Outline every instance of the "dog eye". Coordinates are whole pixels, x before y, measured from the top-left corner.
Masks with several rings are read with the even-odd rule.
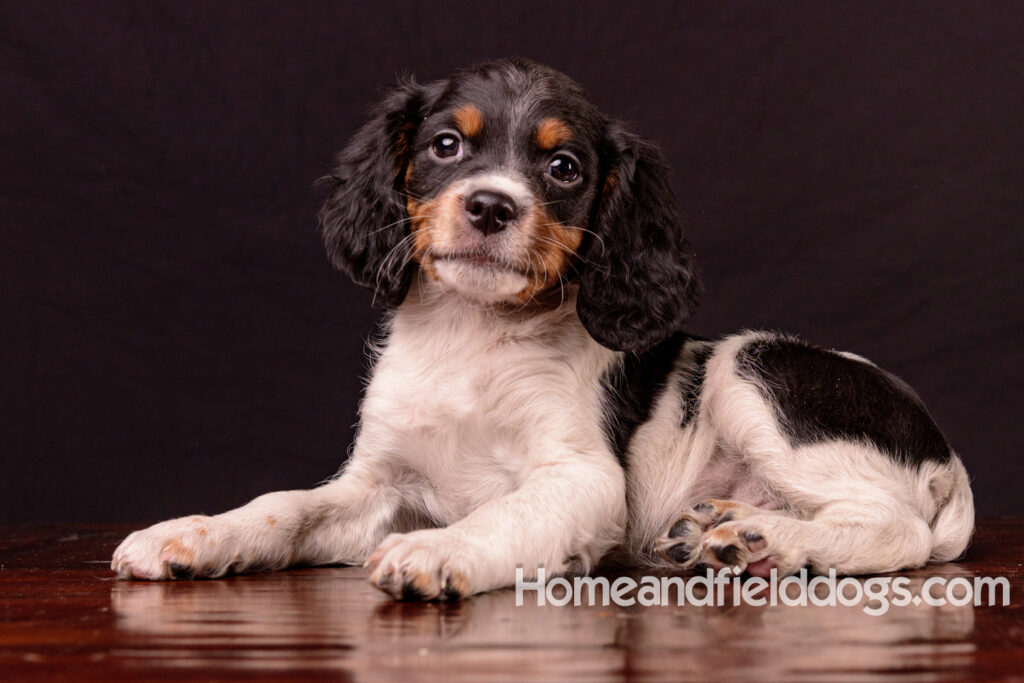
[[[462,141],[455,133],[446,131],[438,134],[434,137],[431,143],[431,149],[434,156],[440,159],[450,159],[459,157],[462,153]]]
[[[580,176],[579,164],[575,159],[566,154],[558,154],[553,157],[549,163],[547,173],[555,179],[563,183],[571,183],[577,180]]]

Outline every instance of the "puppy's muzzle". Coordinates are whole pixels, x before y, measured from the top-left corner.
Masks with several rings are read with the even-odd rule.
[[[515,221],[520,213],[519,207],[511,197],[504,193],[483,189],[472,192],[464,201],[464,210],[470,224],[485,236],[500,232]]]

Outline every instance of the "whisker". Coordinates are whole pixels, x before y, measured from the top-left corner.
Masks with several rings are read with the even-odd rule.
[[[566,199],[560,199],[558,200],[554,200],[537,204],[533,206],[538,207],[547,206],[567,201]]]
[[[567,229],[579,230],[579,231],[593,235],[601,244],[603,256],[606,246],[602,237],[597,233],[592,230],[578,226],[566,225],[556,222],[549,222],[542,224],[542,227],[551,227],[555,226]]]
[[[562,249],[567,253],[572,254],[576,252],[567,245],[553,238],[543,236],[539,235],[534,235],[534,238],[542,242],[551,244],[556,246]]]
[[[384,273],[392,268],[394,259],[398,257],[400,253],[400,249],[407,245],[405,244],[415,238],[415,233],[411,233],[404,237],[390,249],[382,260],[375,275],[374,304],[381,285]],[[402,260],[402,264],[399,270],[403,269],[408,263],[412,256],[411,249]]]
[[[423,268],[417,268],[417,284],[418,294],[420,299],[420,303],[423,303],[424,299],[424,290],[425,292],[424,280],[425,274]]]
[[[530,280],[535,279],[538,273],[536,268],[535,268],[533,259],[535,255],[531,249],[527,249],[528,270],[527,273]],[[535,300],[535,293],[531,293],[530,297],[521,304],[516,310],[518,312],[526,308],[531,302]]]
[[[566,251],[566,253],[573,255],[581,261],[589,265],[598,266],[595,264],[564,244],[552,238],[546,237],[539,235],[533,236],[540,241],[552,244]]]
[[[583,227],[577,226],[562,226],[567,228],[581,231],[587,234],[591,234],[600,242],[603,256],[606,250],[606,245],[604,240],[599,234],[592,230]]]
[[[560,307],[564,304],[565,300],[565,289],[566,283],[564,279],[564,273],[559,272],[558,277],[558,282],[560,297],[560,301],[559,305]]]
[[[382,227],[369,233],[371,235],[376,234],[383,231],[410,221],[415,219],[412,217],[406,217]]]
[[[426,196],[418,196],[406,190],[402,190],[394,188],[391,188],[391,191],[401,197],[409,198],[413,199],[417,201],[422,201]]]

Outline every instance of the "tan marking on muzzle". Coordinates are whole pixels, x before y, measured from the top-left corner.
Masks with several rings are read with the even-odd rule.
[[[431,200],[419,201],[407,196],[406,205],[410,218],[410,229],[413,236],[412,259],[418,263],[426,274],[434,280],[438,279],[432,256],[435,246],[442,246],[451,241],[456,207],[461,203],[462,197],[454,192],[448,191]]]
[[[583,230],[557,222],[541,208],[536,208],[531,211],[528,227],[532,234],[533,242],[530,249],[530,283],[516,296],[523,301],[528,301],[537,295],[555,286],[574,261],[583,236]]]
[[[408,196],[406,203],[407,210],[410,218],[410,230],[413,236],[411,259],[419,263],[426,274],[436,281],[437,277],[429,254],[431,243],[431,229],[432,219],[435,207],[434,202],[430,201],[420,202]]]

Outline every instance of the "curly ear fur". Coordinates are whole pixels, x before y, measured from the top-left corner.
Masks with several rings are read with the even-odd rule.
[[[604,149],[606,174],[604,188],[596,206],[591,228],[595,233],[583,247],[581,262],[590,266],[580,270],[577,310],[584,327],[602,345],[619,351],[640,351],[648,349],[682,329],[695,310],[700,287],[689,242],[686,238],[677,212],[666,163],[654,145],[627,131],[619,123],[611,123],[607,132]]]
[[[360,129],[340,153],[334,171],[324,179],[330,193],[319,214],[324,243],[329,257],[334,266],[351,277],[353,281],[374,291],[374,301],[397,307],[407,293],[415,264],[411,262],[407,238],[409,231],[402,186],[413,139],[424,113],[429,88],[409,80],[396,85],[371,111],[370,120]]]

